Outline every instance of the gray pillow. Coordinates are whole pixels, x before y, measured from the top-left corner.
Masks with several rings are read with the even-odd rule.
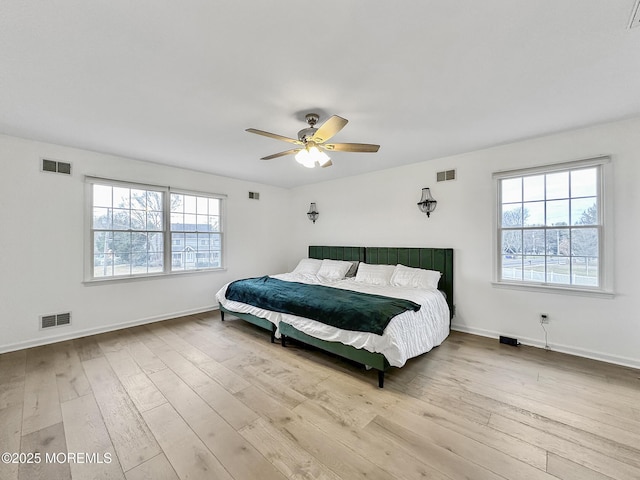
[[[344,278],[355,277],[358,267],[358,266],[360,262],[358,261],[351,261],[352,265],[347,272]]]

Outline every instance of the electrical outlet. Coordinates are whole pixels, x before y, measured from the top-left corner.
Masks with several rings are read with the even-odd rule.
[[[540,316],[540,323],[543,324],[548,324],[549,322],[549,318],[547,314],[543,313],[541,313]]]

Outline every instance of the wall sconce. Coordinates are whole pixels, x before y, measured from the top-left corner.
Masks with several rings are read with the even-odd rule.
[[[432,196],[429,188],[422,188],[422,195],[420,200],[417,204],[421,212],[425,213],[429,218],[430,213],[434,211],[437,205],[437,202]]]
[[[308,210],[307,214],[308,218],[315,224],[315,222],[317,219],[319,215],[315,201],[310,204],[309,212]]]

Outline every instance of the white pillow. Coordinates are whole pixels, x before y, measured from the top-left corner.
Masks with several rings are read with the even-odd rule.
[[[301,259],[300,261],[292,273],[309,274],[317,274],[321,267],[322,261],[323,260],[306,258],[307,259]]]
[[[355,281],[375,285],[389,285],[390,283],[391,277],[396,267],[392,265],[377,265],[362,263],[360,263],[356,274]]]
[[[390,283],[394,286],[429,289],[437,289],[439,281],[442,273],[438,271],[407,267],[398,263],[394,270]]]
[[[352,266],[352,262],[335,260],[326,259],[322,260],[322,264],[317,274],[318,276],[330,279],[343,279],[348,271]]]

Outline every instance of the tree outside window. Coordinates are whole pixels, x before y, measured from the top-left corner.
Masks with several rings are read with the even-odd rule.
[[[125,185],[120,182],[91,182],[92,215],[91,226],[91,278],[150,275],[176,271],[209,269],[222,267],[222,200],[218,197],[181,193],[173,193],[165,189],[157,189]],[[169,262],[164,261],[166,251],[170,251]]]
[[[600,271],[599,267],[602,226],[599,213],[600,167],[596,165],[559,171],[555,170],[499,179],[498,184],[500,199],[500,217],[499,228],[500,256],[499,281],[587,287],[600,287]]]

